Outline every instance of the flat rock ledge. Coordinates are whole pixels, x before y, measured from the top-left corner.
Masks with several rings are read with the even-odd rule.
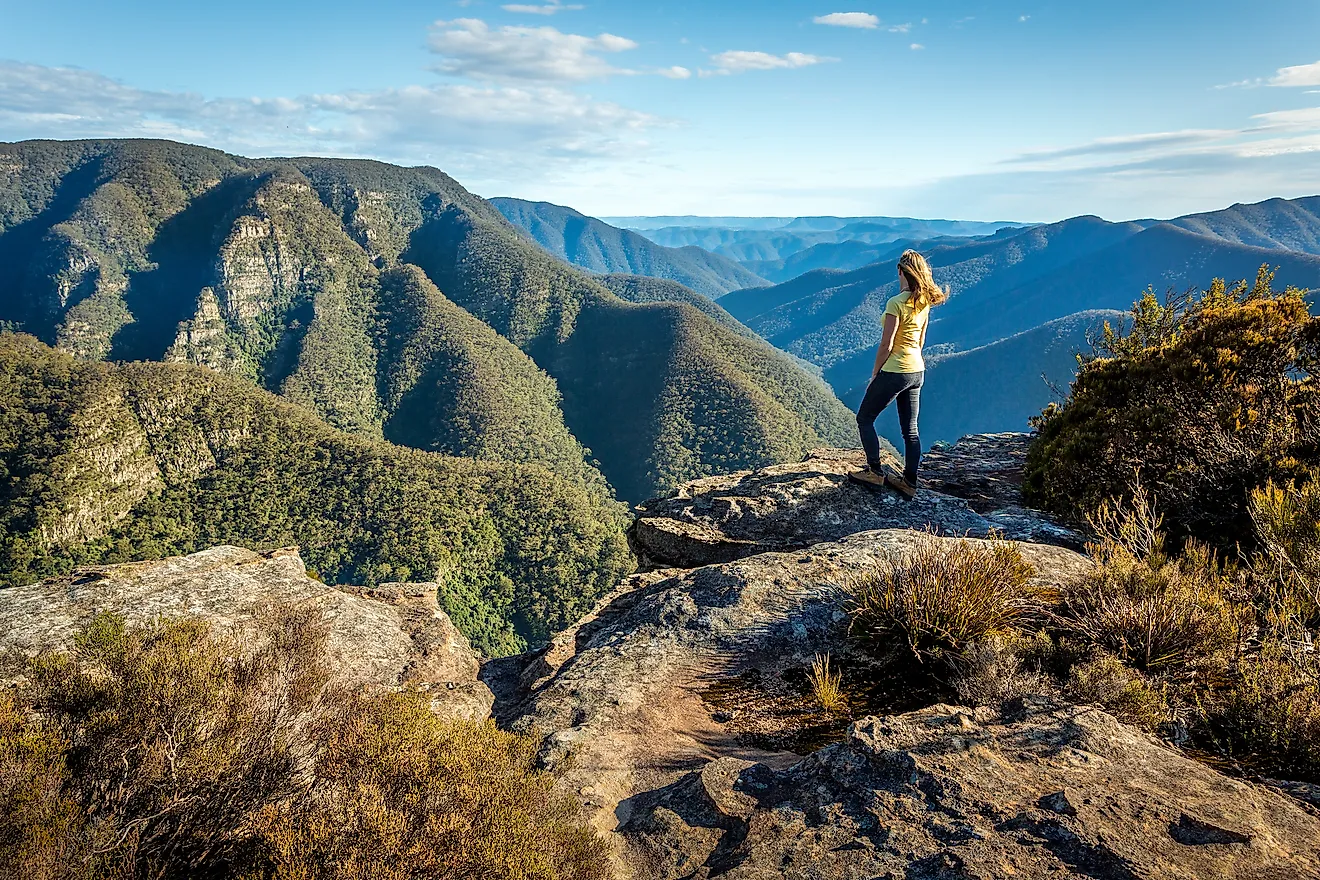
[[[234,631],[253,626],[262,614],[275,607],[309,608],[326,623],[328,659],[338,681],[349,684],[420,688],[431,696],[433,709],[444,714],[481,720],[487,717],[494,699],[488,687],[477,680],[479,657],[437,603],[437,584],[420,583],[386,584],[376,588],[329,586],[310,577],[295,547],[261,553],[232,546],[219,546],[198,553],[156,561],[78,569],[70,575],[0,591],[0,651],[30,655],[43,650],[63,650],[71,646],[75,633],[99,612],[115,612],[139,625],[163,618],[197,616],[221,631]]]
[[[1030,437],[1025,434],[970,435],[951,446],[939,446],[928,455],[923,470],[923,486],[911,501],[888,489],[857,484],[846,477],[865,463],[860,450],[822,449],[813,451],[805,461],[692,481],[679,487],[672,495],[642,504],[628,537],[644,568],[693,567],[731,561],[760,553],[804,548],[865,531],[895,528],[927,529],[939,535],[985,537],[993,533],[1015,540],[1080,549],[1084,538],[1042,513],[1023,507],[1020,494],[1022,467]]]

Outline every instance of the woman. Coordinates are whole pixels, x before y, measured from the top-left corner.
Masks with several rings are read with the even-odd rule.
[[[918,425],[919,404],[925,366],[922,358],[930,307],[944,303],[950,294],[935,284],[929,264],[917,251],[907,249],[898,260],[899,293],[887,301],[882,337],[871,379],[857,414],[857,421],[868,467],[850,475],[853,479],[877,485],[888,485],[910,498],[915,497],[921,453]],[[905,446],[905,468],[902,476],[883,468],[880,459],[880,444],[874,424],[881,412],[895,399]]]

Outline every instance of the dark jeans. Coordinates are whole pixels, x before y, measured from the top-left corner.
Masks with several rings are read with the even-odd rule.
[[[880,466],[880,443],[874,424],[881,412],[896,400],[900,427],[905,442],[905,464],[904,477],[910,485],[916,486],[922,450],[918,429],[920,392],[924,379],[924,372],[896,373],[880,371],[869,384],[857,414],[857,420],[862,444],[869,464],[877,470]]]

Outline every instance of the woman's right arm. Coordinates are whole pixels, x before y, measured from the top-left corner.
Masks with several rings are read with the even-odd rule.
[[[872,373],[872,380],[877,375],[892,353],[898,322],[897,316],[890,314],[885,314],[882,338],[877,354]]]

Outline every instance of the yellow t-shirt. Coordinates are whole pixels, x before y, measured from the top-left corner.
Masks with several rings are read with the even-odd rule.
[[[888,300],[884,315],[895,315],[898,320],[892,352],[882,367],[882,371],[894,373],[908,373],[921,372],[925,369],[921,349],[930,311],[928,306],[914,312],[910,302],[910,293],[901,293]]]

